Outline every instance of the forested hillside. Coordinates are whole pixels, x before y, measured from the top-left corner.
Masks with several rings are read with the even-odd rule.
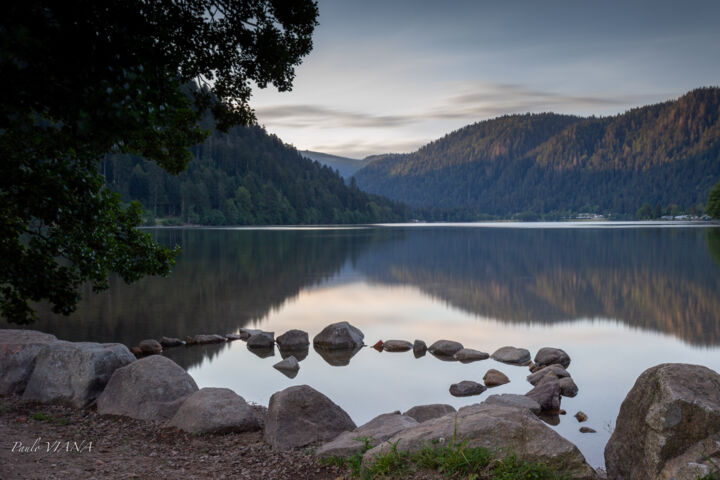
[[[587,118],[550,114],[511,115],[467,126],[406,155],[381,156],[355,174],[358,184],[363,189],[420,207],[450,210],[461,209],[469,216],[482,214],[507,215],[527,211],[542,214],[586,211],[633,215],[644,203],[661,212],[672,211],[700,212],[712,187],[720,177],[720,88],[701,88],[689,93],[677,100],[635,109],[613,117]]]
[[[193,158],[187,170],[178,176],[170,175],[153,163],[127,156],[110,156],[101,163],[100,168],[110,188],[120,193],[124,200],[139,200],[150,217],[169,217],[171,223],[190,223],[212,225],[314,224],[321,223],[359,223],[406,220],[409,215],[407,207],[349,186],[330,168],[302,156],[275,136],[269,135],[260,127],[235,127],[227,135],[215,131],[203,144],[193,148]]]
[[[334,170],[337,170],[341,177],[347,180],[355,174],[358,170],[367,165],[368,161],[366,160],[358,160],[350,158],[318,152],[304,150],[299,152],[304,157],[317,161],[323,165],[328,166]]]

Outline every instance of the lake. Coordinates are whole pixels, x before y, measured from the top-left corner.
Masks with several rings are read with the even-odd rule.
[[[533,354],[543,346],[562,347],[571,357],[570,372],[579,387],[579,395],[561,402],[567,412],[553,428],[578,446],[593,466],[603,465],[603,452],[621,403],[641,371],[665,361],[701,364],[720,372],[720,227],[666,223],[600,223],[506,223],[409,225],[312,228],[148,229],[159,242],[183,247],[174,272],[168,279],[148,278],[130,286],[114,278],[110,290],[95,296],[88,289],[78,311],[69,318],[56,317],[44,307],[34,327],[68,340],[118,341],[131,346],[146,338],[175,337],[205,333],[227,334],[245,327],[274,331],[276,336],[294,328],[306,330],[311,338],[331,322],[347,321],[364,331],[368,346],[381,339],[424,340],[428,345],[443,337],[489,353],[506,344],[526,348]],[[187,369],[201,387],[230,387],[247,400],[266,405],[272,393],[292,385],[308,384],[336,401],[359,425],[382,413],[407,409],[417,404],[448,403],[458,407],[478,402],[495,393],[525,393],[533,387],[525,380],[529,369],[488,360],[467,364],[442,361],[429,354],[416,360],[412,352],[390,353],[363,348],[344,366],[333,366],[311,348],[294,380],[271,367],[281,359],[279,352],[263,359],[249,351],[242,340],[221,345],[170,349],[166,354]],[[455,398],[448,393],[449,385],[464,380],[480,381],[490,367],[504,372],[512,381],[475,397]],[[574,413],[583,410],[596,434],[581,434]]]

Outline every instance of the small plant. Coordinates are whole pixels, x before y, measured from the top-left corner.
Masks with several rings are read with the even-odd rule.
[[[30,418],[37,421],[45,421],[49,422],[54,420],[55,419],[51,416],[43,412],[36,412],[31,415]]]
[[[362,472],[362,460],[364,453],[371,449],[373,447],[371,443],[372,438],[366,437],[360,437],[354,440],[356,440],[362,443],[361,451],[347,458],[343,457],[335,456],[320,459],[320,463],[322,464],[335,466],[341,469],[349,470],[350,476],[354,478],[360,477]]]

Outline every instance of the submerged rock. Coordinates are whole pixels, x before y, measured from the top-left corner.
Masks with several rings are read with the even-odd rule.
[[[512,347],[514,346],[504,346],[494,352],[491,356],[494,360],[504,363],[516,365],[524,365],[529,364],[531,359],[530,353],[527,349]]]
[[[483,378],[484,383],[488,387],[493,387],[506,384],[510,382],[510,379],[503,373],[495,369],[488,370]]]
[[[343,432],[353,430],[357,427],[347,413],[323,394],[306,385],[301,385],[288,388],[272,395],[270,399],[265,427],[264,437],[266,442],[275,448],[282,451],[328,441],[336,437]]]
[[[255,411],[247,404],[243,398],[228,388],[203,388],[187,397],[170,421],[170,425],[194,434],[239,432],[256,431],[261,429],[260,421]]]
[[[320,348],[327,350],[351,350],[363,346],[364,334],[358,329],[347,322],[339,322],[325,327],[319,334],[314,337],[313,342],[313,347]]]
[[[461,397],[469,396],[478,395],[484,392],[488,388],[483,385],[476,382],[470,381],[464,381],[451,385],[449,390],[452,396]]]
[[[428,405],[423,405],[415,406],[402,414],[411,417],[420,423],[447,415],[448,414],[457,412],[453,406],[445,404],[430,404]]]
[[[388,340],[383,343],[383,350],[389,352],[403,352],[411,350],[413,348],[413,344],[407,341],[401,340]]]
[[[363,452],[365,441],[371,448],[379,444],[379,443],[408,428],[418,425],[418,421],[409,416],[396,413],[382,414],[352,431],[342,433],[330,442],[324,444],[316,450],[316,455],[320,457],[331,457],[331,456],[347,458],[355,454]]]
[[[17,329],[0,329],[0,395],[17,394],[22,394],[33,371],[36,357],[41,350],[49,344],[58,341],[55,336],[37,331]]]
[[[473,349],[467,348],[462,348],[453,355],[455,359],[459,361],[464,363],[468,363],[476,361],[488,359],[489,355],[488,353]]]

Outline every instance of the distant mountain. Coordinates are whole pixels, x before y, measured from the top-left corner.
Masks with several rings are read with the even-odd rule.
[[[302,156],[320,163],[338,171],[341,177],[348,179],[354,175],[357,171],[367,165],[368,161],[367,159],[360,160],[307,150],[299,151]]]
[[[412,154],[379,156],[354,175],[361,189],[420,207],[442,209],[463,209],[474,214],[510,215],[518,212],[531,211],[539,214],[573,211],[612,212],[631,216],[645,203],[664,211],[675,205],[675,209],[700,210],[710,190],[720,177],[720,88],[702,88],[690,92],[677,100],[634,109],[616,116],[586,118],[548,113],[505,116],[464,127],[424,146]]]
[[[202,144],[192,148],[193,158],[186,171],[177,176],[169,175],[161,168],[140,158],[125,156],[110,156],[101,163],[100,168],[110,188],[119,192],[124,201],[139,200],[150,215],[158,217],[170,217],[173,222],[213,225],[321,224],[386,222],[406,220],[411,216],[407,207],[384,198],[366,193],[353,186],[348,186],[334,170],[302,156],[294,149],[259,127],[235,127],[227,134],[215,132]]]

